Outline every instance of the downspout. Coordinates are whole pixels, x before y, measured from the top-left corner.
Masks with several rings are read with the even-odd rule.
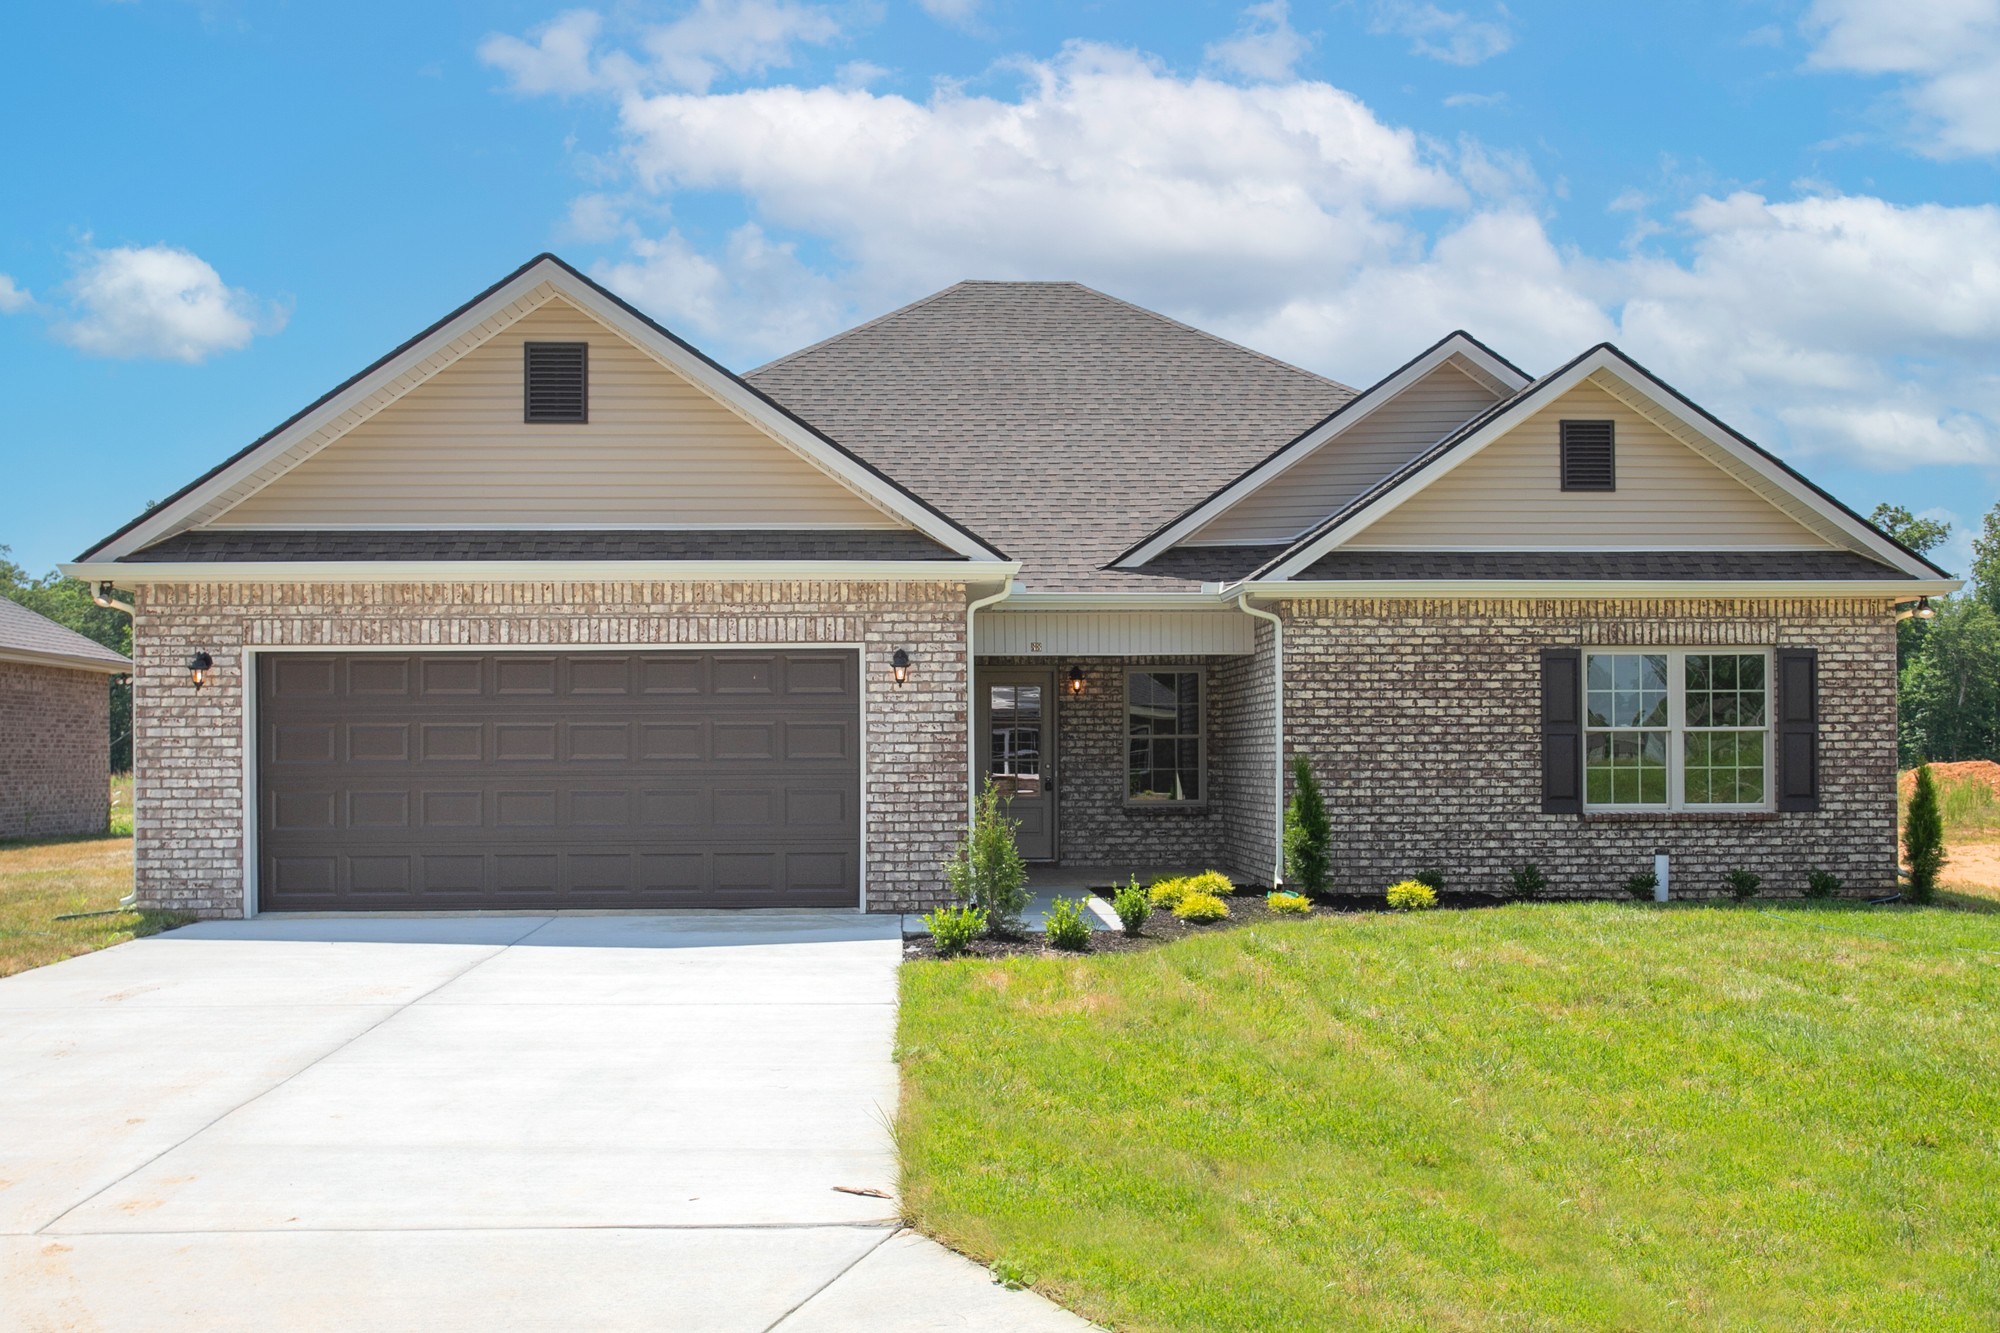
[[[1274,865],[1271,883],[1275,886],[1284,881],[1284,784],[1285,780],[1283,622],[1275,613],[1251,607],[1247,590],[1238,594],[1237,607],[1248,615],[1268,621],[1273,629],[1275,742],[1274,751]]]
[[[131,604],[117,600],[108,595],[113,586],[109,581],[100,581],[92,584],[92,600],[99,607],[121,611],[136,622],[135,609]],[[136,904],[136,883],[133,890],[120,900],[119,908],[129,910]],[[136,774],[136,745],[134,751],[134,768]]]
[[[1008,598],[1014,589],[1011,576],[998,593],[970,602],[967,608],[966,641],[967,699],[967,734],[968,748],[967,773],[968,827],[976,814],[979,785],[977,735],[978,718],[974,647],[975,643],[975,618],[978,611]]]

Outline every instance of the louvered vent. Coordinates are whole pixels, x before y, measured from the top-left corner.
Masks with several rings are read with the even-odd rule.
[[[524,421],[532,423],[581,423],[587,421],[588,344],[580,342],[527,342],[524,346]]]
[[[1614,491],[1615,485],[1614,422],[1607,420],[1565,420],[1560,422],[1561,489],[1567,491]]]

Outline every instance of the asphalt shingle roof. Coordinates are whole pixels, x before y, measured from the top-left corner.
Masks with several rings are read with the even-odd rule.
[[[966,282],[746,374],[751,384],[1024,563],[1020,583],[1030,590],[1167,590],[1199,583],[1167,574],[1107,571],[1103,567],[1135,542],[1294,438],[1354,396],[1348,387],[1071,282]]]
[[[130,663],[126,657],[5,597],[0,597],[0,656],[15,659],[29,658],[56,666],[98,665],[110,668],[129,669]]]
[[[904,530],[632,531],[353,531],[280,531],[209,529],[187,531],[165,539],[126,557],[133,562],[492,560],[962,560],[959,556],[920,533]]]

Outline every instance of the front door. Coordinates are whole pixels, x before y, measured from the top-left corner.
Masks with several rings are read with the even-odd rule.
[[[1006,799],[1008,815],[1019,823],[1016,842],[1026,860],[1048,861],[1056,859],[1056,739],[1053,671],[996,670],[981,672],[979,689],[981,769]]]

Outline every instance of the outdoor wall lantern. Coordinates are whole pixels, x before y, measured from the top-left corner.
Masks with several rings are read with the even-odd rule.
[[[893,654],[891,659],[892,677],[895,684],[899,687],[905,683],[908,677],[910,664],[910,659],[907,651],[899,648]]]
[[[213,669],[213,659],[206,650],[198,649],[188,658],[188,667],[192,684],[196,690],[202,689],[208,681]]]
[[[1915,614],[1917,619],[1928,621],[1934,619],[1936,614],[1928,596],[1922,596],[1919,601]]]
[[[1073,696],[1078,696],[1083,692],[1085,685],[1085,678],[1080,666],[1073,665],[1068,672],[1067,680],[1069,693]]]

